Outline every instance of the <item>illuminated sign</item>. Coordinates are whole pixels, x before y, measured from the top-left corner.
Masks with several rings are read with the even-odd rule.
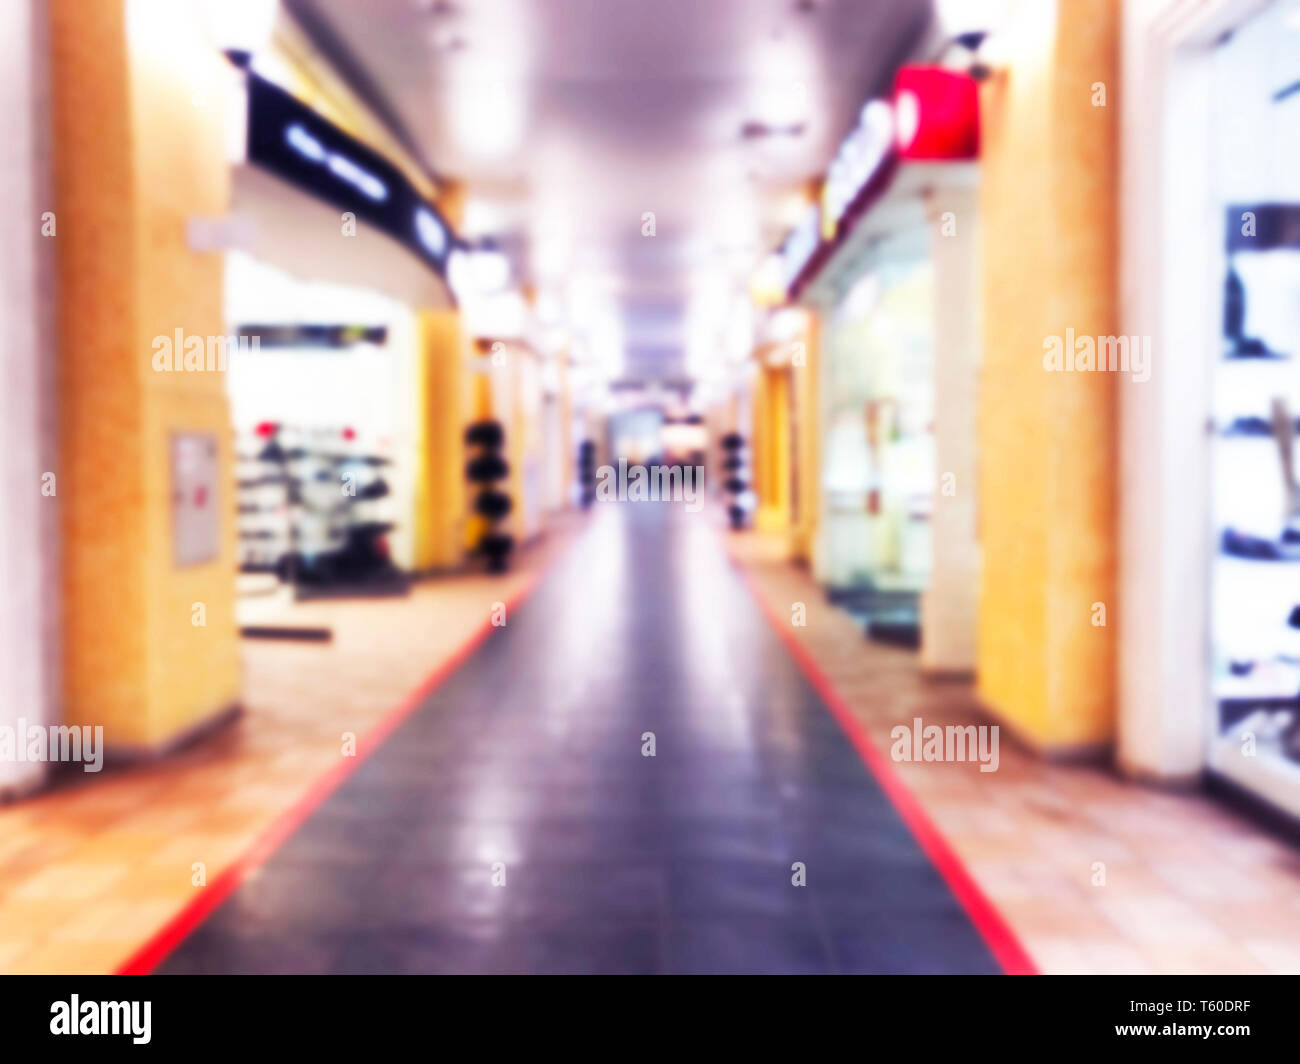
[[[421,206],[415,210],[415,228],[417,237],[425,248],[440,260],[446,259],[448,236],[446,226],[428,208]]]
[[[977,158],[979,146],[979,104],[977,82],[966,72],[935,66],[908,66],[900,69],[895,82],[896,144],[902,158],[918,160],[960,160]]]
[[[780,281],[783,289],[789,290],[817,251],[820,241],[820,210],[814,205],[809,207],[807,212],[799,224],[789,235],[780,250],[781,276]]]
[[[389,193],[383,182],[344,155],[326,150],[321,142],[310,134],[297,122],[286,128],[285,137],[287,143],[306,158],[323,165],[336,176],[352,185],[373,201],[384,201]]]
[[[834,239],[841,220],[857,197],[876,175],[892,150],[894,137],[894,118],[890,105],[882,100],[871,100],[861,109],[857,126],[842,143],[829,169],[823,189],[821,234],[824,239]]]
[[[458,244],[453,232],[431,202],[427,202],[402,171],[385,157],[337,127],[290,94],[257,74],[248,74],[248,160],[390,235],[445,276],[449,256]]]

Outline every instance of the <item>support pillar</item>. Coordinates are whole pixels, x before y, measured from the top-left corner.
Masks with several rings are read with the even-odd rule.
[[[225,152],[225,93],[232,70],[203,35],[192,7],[160,0],[50,0],[51,23],[61,444],[59,490],[64,546],[63,582],[65,716],[69,724],[102,726],[109,753],[155,753],[169,748],[234,708],[240,696],[241,672],[235,613],[235,513],[232,432],[223,371],[155,369],[160,342],[224,336],[222,256],[190,249],[186,235],[189,218],[223,215],[229,204],[229,168]],[[179,454],[216,463],[210,481],[175,476]],[[175,513],[184,507],[197,534],[177,536]]]

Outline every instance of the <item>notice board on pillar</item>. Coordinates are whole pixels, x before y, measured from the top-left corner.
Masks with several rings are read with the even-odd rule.
[[[220,523],[217,508],[218,445],[215,435],[210,433],[174,433],[171,437],[171,494],[173,557],[178,568],[217,560],[220,549]]]

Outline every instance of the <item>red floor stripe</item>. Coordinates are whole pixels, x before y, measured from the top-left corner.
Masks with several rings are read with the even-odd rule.
[[[786,620],[769,605],[753,577],[728,548],[727,555],[771,627],[786,646],[817,693],[826,704],[871,773],[921,847],[944,879],[1006,974],[1039,974],[1037,967],[1006,920],[987,897],[921,805],[878,749],[855,714],[807,649],[795,635]]]
[[[411,694],[359,740],[356,756],[343,759],[333,768],[317,779],[296,803],[277,817],[236,861],[225,869],[185,907],[116,970],[116,975],[149,974],[213,911],[257,868],[266,862],[280,846],[392,733],[438,687],[485,641],[494,629],[490,617],[443,661]],[[543,575],[558,561],[558,554],[531,576],[524,586],[505,602],[507,616],[530,595]]]

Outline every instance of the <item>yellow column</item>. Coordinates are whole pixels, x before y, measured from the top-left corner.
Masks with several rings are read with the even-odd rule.
[[[784,367],[776,368],[762,364],[759,371],[755,396],[756,419],[755,430],[755,474],[758,496],[756,527],[762,530],[788,532],[790,520],[790,470],[791,450],[789,406],[790,400],[789,374]]]
[[[464,348],[459,310],[453,309],[421,311],[418,316],[421,338],[418,430],[420,442],[416,495],[416,568],[422,572],[457,568],[463,561],[468,493],[464,470],[465,458],[463,438],[466,425],[467,391]]]
[[[158,339],[222,337],[224,328],[221,255],[191,251],[186,242],[187,218],[222,214],[229,206],[229,168],[225,158],[223,93],[230,68],[203,38],[189,6],[157,0],[136,0],[128,27],[126,0],[51,0],[54,175],[57,234],[61,449],[59,488],[64,533],[63,592],[65,717],[73,724],[102,725],[109,750],[143,752],[161,750],[236,704],[240,694],[240,660],[234,611],[235,545],[232,434],[222,371],[159,371],[153,364]],[[181,566],[174,559],[172,520],[172,439],[181,434],[206,434],[215,450],[218,472],[211,492],[198,500],[218,524],[216,557]]]
[[[1107,372],[1049,373],[1044,367],[1045,342],[1051,337],[1112,335],[1116,330],[1115,250],[1118,15],[1116,0],[1081,0],[1061,5],[1022,3],[1016,16],[1009,70],[994,77],[983,89],[982,221],[984,356],[979,407],[979,520],[983,562],[977,638],[978,691],[989,708],[1031,743],[1048,750],[1086,749],[1106,743],[1114,732],[1114,653],[1109,628],[1092,626],[1093,603],[1111,603],[1115,589],[1115,379]],[[1111,106],[1093,106],[1096,82],[1109,86]]]
[[[791,539],[791,555],[796,560],[811,563],[820,514],[820,399],[818,318],[815,313],[808,312],[808,330],[795,347],[790,370],[796,411],[794,473],[796,498],[794,523]]]

